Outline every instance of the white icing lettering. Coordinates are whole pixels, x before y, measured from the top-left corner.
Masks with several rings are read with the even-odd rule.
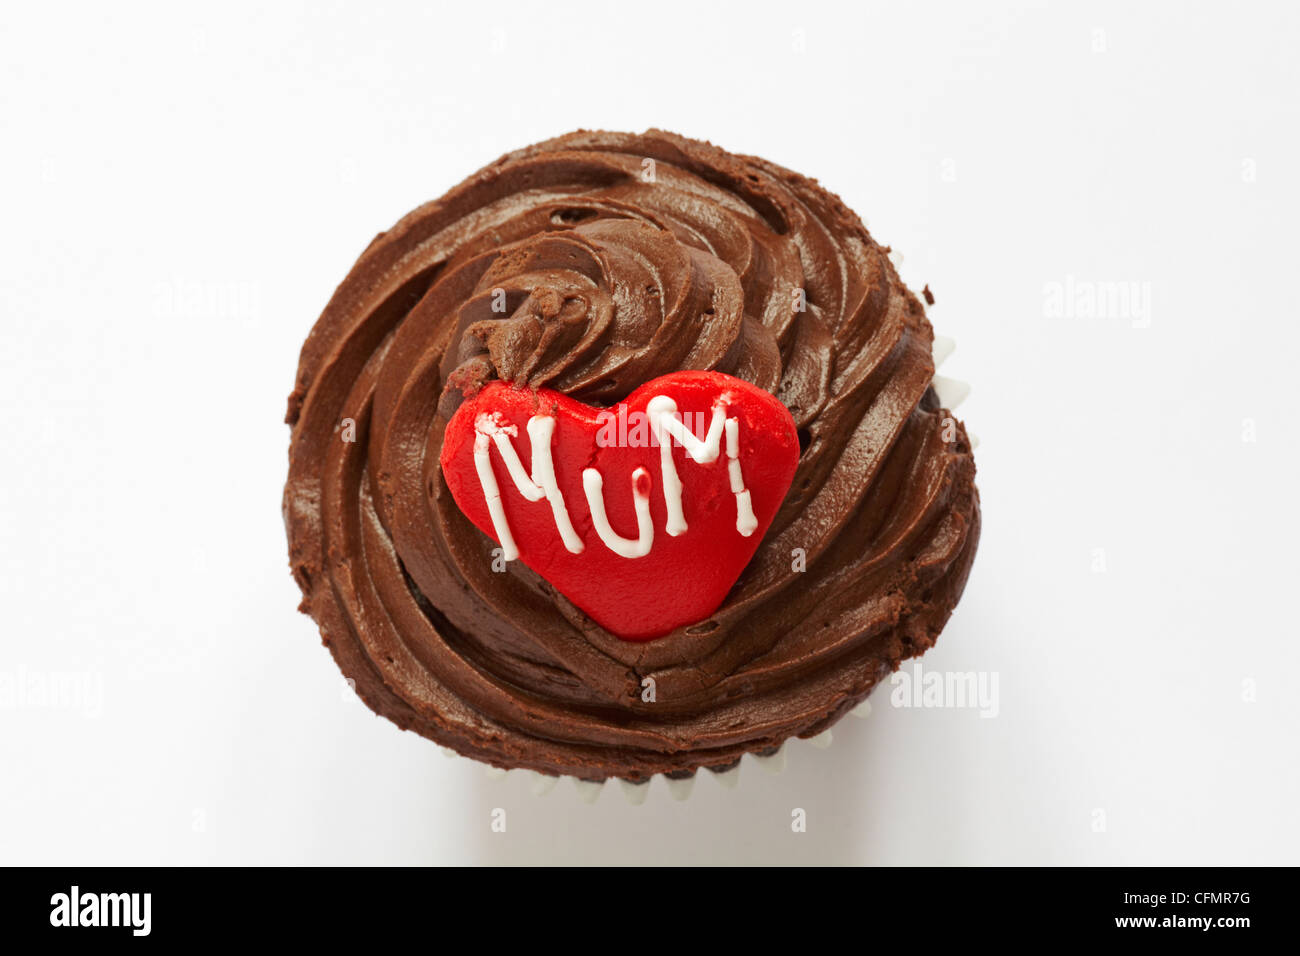
[[[550,416],[532,416],[526,425],[532,448],[532,475],[527,474],[511,440],[519,435],[517,427],[504,421],[499,413],[481,414],[475,420],[474,463],[505,561],[518,559],[519,551],[508,524],[499,487],[489,458],[494,443],[518,491],[529,502],[548,500],[560,538],[571,553],[581,553],[585,548],[573,525],[555,474],[551,447],[557,419]],[[682,501],[683,486],[672,456],[672,443],[675,439],[697,464],[712,464],[722,454],[724,437],[730,489],[735,497],[737,509],[736,531],[749,538],[758,528],[750,491],[746,488],[739,458],[739,419],[726,416],[730,395],[724,393],[715,403],[706,436],[701,440],[682,422],[674,399],[663,395],[653,397],[646,407],[651,429],[660,446],[661,480],[667,516],[665,531],[671,536],[679,536],[687,530]],[[609,523],[603,496],[603,476],[594,468],[585,468],[582,475],[584,491],[597,535],[612,552],[631,559],[649,555],[653,540],[653,525],[649,510],[649,472],[640,466],[632,474],[632,486],[638,529],[637,538],[620,537]]]
[[[490,464],[490,445],[493,440],[519,492],[527,501],[538,501],[545,497],[551,505],[555,523],[567,550],[576,554],[584,550],[583,543],[573,526],[555,475],[551,449],[555,418],[547,416],[533,416],[527,426],[532,446],[532,477],[527,475],[510,439],[518,434],[516,426],[501,423],[499,415],[480,414],[476,419],[475,464],[491,517],[506,561],[516,560],[518,551],[506,519],[498,485]]]
[[[605,545],[616,554],[626,558],[644,557],[650,553],[653,540],[653,526],[649,509],[649,475],[645,468],[639,467],[633,471],[632,480],[635,513],[637,518],[638,537],[634,539],[622,537],[615,532],[609,522],[605,508],[603,492],[603,478],[595,468],[586,468],[583,472],[583,483],[595,530]]]

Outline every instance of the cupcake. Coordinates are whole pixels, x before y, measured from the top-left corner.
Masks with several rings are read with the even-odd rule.
[[[934,390],[933,333],[923,308],[855,214],[814,181],[765,161],[657,130],[640,135],[579,131],[507,154],[375,238],[338,288],[304,343],[287,417],[292,433],[284,507],[291,567],[326,647],[375,713],[461,754],[492,765],[590,781],[672,779],[733,768],[745,753],[771,754],[791,737],[814,738],[863,701],[882,678],[933,645],[960,596],[976,553],[980,517],[970,440]]]

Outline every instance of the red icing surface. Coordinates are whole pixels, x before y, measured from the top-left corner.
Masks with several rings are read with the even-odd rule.
[[[446,429],[440,460],[445,478],[459,508],[485,535],[498,539],[474,462],[476,420],[485,413],[518,430],[511,440],[525,470],[531,474],[532,450],[526,424],[534,414],[556,417],[552,454],[557,482],[584,550],[574,555],[565,547],[548,500],[528,501],[518,490],[494,443],[489,454],[508,525],[523,561],[604,628],[624,639],[641,642],[706,619],[717,609],[751,558],[786,495],[800,456],[795,424],[786,408],[770,393],[726,374],[704,371],[676,372],[647,382],[615,407],[600,410],[548,389],[519,388],[493,381],[461,405]],[[730,485],[725,435],[716,461],[699,465],[674,441],[673,458],[683,488],[682,501],[687,530],[679,536],[668,536],[659,447],[644,415],[651,399],[662,394],[676,401],[679,415],[699,439],[705,436],[717,399],[726,394],[726,416],[738,419],[740,465],[759,527],[748,537],[737,531],[737,502]],[[614,532],[627,538],[638,537],[631,476],[638,466],[647,470],[654,537],[648,556],[625,558],[610,550],[595,531],[583,486],[582,471],[591,466],[603,476],[606,513]]]

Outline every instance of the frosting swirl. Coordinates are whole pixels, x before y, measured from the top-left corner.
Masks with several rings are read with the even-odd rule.
[[[638,135],[581,131],[508,154],[377,236],[339,287],[305,343],[287,419],[293,428],[284,508],[295,578],[339,665],[375,712],[470,756],[496,764],[597,779],[727,768],[747,751],[768,752],[790,736],[815,736],[866,696],[881,677],[932,645],[963,589],[979,535],[978,499],[966,431],[940,406],[933,390],[932,332],[923,309],[855,215],[813,181],[771,164],[661,131]],[[649,379],[680,369],[714,369],[749,381],[779,397],[798,425],[802,454],[791,489],[751,563],[714,616],[645,644],[623,642],[595,624],[519,562],[494,572],[488,539],[458,511],[437,467],[443,429],[462,398],[493,378],[554,389],[591,404],[612,405]]]

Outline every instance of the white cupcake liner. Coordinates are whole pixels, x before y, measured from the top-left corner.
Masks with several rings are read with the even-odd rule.
[[[965,381],[937,374],[932,378],[932,385],[943,407],[951,411],[960,406],[970,395],[971,385]],[[935,335],[932,347],[932,354],[935,367],[937,370],[956,350],[955,340],[946,336]],[[972,450],[978,447],[979,441],[976,435],[967,429],[967,433]]]
[[[529,791],[538,796],[550,793],[563,778],[571,781],[576,795],[584,803],[593,804],[605,790],[618,791],[629,805],[640,805],[646,802],[655,780],[661,780],[673,801],[689,800],[700,777],[711,777],[725,789],[735,789],[739,783],[742,765],[750,764],[769,774],[779,774],[785,770],[788,748],[794,742],[807,744],[816,750],[826,750],[833,742],[833,732],[829,729],[811,738],[788,738],[773,754],[746,753],[738,764],[721,773],[702,768],[690,777],[674,778],[657,773],[650,781],[638,783],[615,777],[600,782],[545,774],[525,769],[506,770],[488,765],[481,768],[488,779],[500,781],[508,778],[525,781]],[[852,717],[865,718],[871,714],[870,700],[864,700],[849,712]],[[447,756],[459,756],[446,748],[440,748]]]
[[[699,770],[690,777],[672,778],[658,773],[649,781],[638,783],[612,777],[602,782],[569,777],[580,800],[589,804],[594,803],[605,789],[619,790],[630,805],[644,804],[655,779],[662,779],[672,800],[683,801],[690,798],[699,777],[710,776],[726,789],[734,789],[738,784],[742,765],[750,763],[773,775],[785,770],[787,749],[792,742],[798,741],[820,750],[828,749],[833,741],[832,731],[828,729],[811,738],[789,738],[775,751],[769,755],[745,754],[737,764],[723,772]],[[522,769],[508,770],[484,765],[483,770],[489,779],[502,780],[508,777],[525,779],[531,792],[540,797],[555,789],[561,777]],[[935,374],[932,383],[942,406],[951,411],[963,403],[970,394],[971,386],[963,381]],[[935,335],[933,346],[933,358],[936,369],[956,351],[956,343],[951,337]],[[868,697],[848,712],[852,717],[865,718],[871,714],[872,707]],[[967,431],[972,449],[978,446],[977,436]],[[453,750],[441,748],[447,756],[457,756]]]
[[[955,410],[969,395],[971,388],[968,382],[935,374],[932,384],[940,400],[941,405],[951,411]],[[932,345],[932,356],[936,370],[957,350],[954,338],[935,334]],[[889,257],[896,270],[901,274],[904,258],[900,251],[890,250]],[[978,447],[979,442],[977,437],[967,429],[968,436],[972,450]],[[932,309],[933,304],[927,308]]]

